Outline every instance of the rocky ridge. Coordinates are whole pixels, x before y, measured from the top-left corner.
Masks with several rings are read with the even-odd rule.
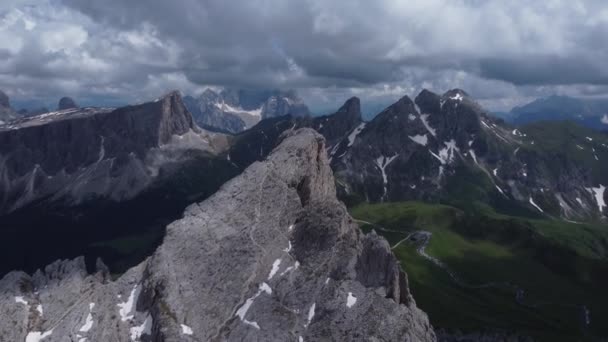
[[[193,149],[203,151],[212,155],[220,153],[227,145],[226,137],[202,130],[195,124],[177,92],[173,92],[154,102],[114,109],[110,108],[73,108],[16,120],[0,127],[0,213],[6,213],[42,199],[77,204],[91,197],[102,197],[117,201],[131,198],[143,190],[155,179],[164,164],[187,159],[186,152]]]
[[[440,95],[424,89],[413,101],[407,95],[384,110],[369,122],[363,122],[358,108],[358,100],[350,99],[337,113],[313,119],[286,117],[263,121],[237,138],[238,146],[232,146],[230,154],[237,163],[245,156],[250,159],[263,158],[282,130],[298,127],[312,127],[325,136],[328,141],[327,148],[338,185],[339,197],[351,203],[414,200],[451,203],[459,206],[478,201],[489,204],[498,209],[530,216],[553,216],[573,220],[603,220],[607,212],[605,187],[608,182],[604,169],[608,168],[608,139],[605,135],[568,123],[546,123],[541,127],[530,126],[515,128],[493,118],[465,92],[458,88]]]
[[[114,281],[109,279],[106,268],[98,261],[96,274],[86,274],[82,258],[69,261],[59,261],[30,276],[21,272],[12,272],[0,280],[0,306],[6,309],[0,315],[0,336],[5,340],[42,339],[46,342],[61,341],[68,339],[83,341],[226,341],[256,340],[274,341],[359,340],[363,338],[377,340],[436,341],[426,315],[417,308],[408,288],[407,275],[401,270],[386,241],[373,233],[363,235],[336,197],[334,184],[322,137],[309,129],[286,132],[281,143],[265,161],[254,163],[241,175],[228,182],[212,197],[187,209],[183,218],[169,225],[164,242],[150,258]]]

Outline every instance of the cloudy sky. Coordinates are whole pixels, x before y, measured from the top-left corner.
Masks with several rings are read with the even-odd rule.
[[[349,96],[358,95],[367,105],[387,103],[405,94],[414,95],[424,87],[440,92],[457,87],[465,89],[491,110],[505,110],[536,97],[552,94],[598,97],[608,96],[608,3],[604,0],[408,0],[234,0],[1,0],[0,5],[0,87],[17,102],[31,99],[55,103],[60,96],[69,95],[86,104],[134,103],[152,99],[173,88],[196,95],[207,87],[251,87],[296,89],[313,109],[320,111],[335,107]]]

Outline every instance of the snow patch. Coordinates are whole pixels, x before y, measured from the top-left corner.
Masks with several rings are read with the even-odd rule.
[[[298,269],[300,265],[300,264],[297,260],[294,265],[295,266],[290,266],[285,269],[280,275],[281,277],[290,272],[293,270]]]
[[[16,296],[15,298],[15,302],[18,303],[26,305],[28,305],[28,302],[21,296]]]
[[[464,97],[463,98],[462,94],[458,93],[457,94],[449,98],[452,100],[458,101],[460,102],[462,101]]]
[[[43,313],[43,308],[41,304],[38,304],[36,308],[36,309],[42,317]]]
[[[608,114],[604,114],[604,115],[601,119],[601,123],[604,124],[608,125]]]
[[[92,311],[95,305],[95,303],[90,303],[89,306],[89,312],[87,318],[86,316],[86,321],[84,325],[81,327],[79,331],[82,332],[87,332],[92,328],[93,324],[93,322]]]
[[[346,306],[349,308],[350,308],[356,304],[357,300],[358,299],[354,296],[353,296],[352,292],[349,292],[348,294]]]
[[[431,127],[428,122],[428,120],[429,114],[423,114],[419,116],[423,124],[427,130],[431,135],[436,136],[436,130]]]
[[[499,168],[495,168],[494,170],[493,168],[493,174],[496,178],[497,177],[498,169]]]
[[[257,297],[258,297],[264,292],[270,295],[272,293],[272,289],[266,283],[262,283],[259,287],[258,292],[253,296],[247,299],[245,303],[238,309],[235,315],[239,317],[243,323],[252,326],[257,329],[260,329],[259,325],[255,322],[245,319],[246,314]]]
[[[139,295],[140,289],[138,285],[135,285],[132,290],[127,301],[116,305],[119,306],[119,313],[123,322],[133,319],[133,313],[136,300]]]
[[[544,213],[544,212],[534,201],[532,197],[529,198],[529,203],[532,205],[542,213]]]
[[[26,337],[25,342],[39,342],[45,338],[50,336],[52,334],[53,330],[49,330],[49,331],[42,333],[44,332],[30,332]]]
[[[152,316],[148,314],[146,318],[143,323],[139,326],[133,327],[130,330],[130,337],[132,341],[140,341],[142,335],[151,335],[152,326],[153,322]]]
[[[315,311],[316,303],[313,303],[310,308],[308,312],[307,322],[306,326],[308,326],[311,322],[315,314]]]
[[[269,295],[273,294],[272,293],[272,290],[270,286],[266,283],[264,282],[260,285],[259,289]]]
[[[442,164],[450,164],[454,159],[455,155],[455,151],[458,151],[458,148],[456,147],[456,143],[454,139],[449,140],[451,141],[443,142],[446,147],[440,150],[438,155],[433,154],[434,156],[440,160]]]
[[[417,118],[416,117],[414,114],[410,114],[409,113],[408,118],[410,121],[413,121]]]
[[[282,250],[285,252],[288,253],[291,251],[292,247],[291,241],[289,239],[288,241],[288,247]]]
[[[603,208],[607,206],[604,200],[604,194],[606,187],[600,184],[599,187],[595,188],[590,188],[595,197],[600,213],[603,213]]]
[[[408,136],[411,140],[420,145],[425,146],[427,145],[428,141],[426,134],[422,135]]]
[[[269,280],[271,280],[278,271],[282,260],[280,259],[276,259],[273,263],[272,268],[269,274],[268,279]]]
[[[383,201],[387,193],[388,179],[385,171],[387,166],[396,158],[398,157],[398,154],[395,154],[395,155],[391,157],[387,157],[383,156],[377,158],[375,161],[376,166],[381,170],[383,179],[383,194],[382,199]]]
[[[470,153],[472,158],[477,165],[479,165],[475,152],[473,149],[470,149],[469,152]]]
[[[496,189],[503,195],[506,196],[506,195],[502,189],[497,185],[495,185]]]
[[[576,147],[580,149],[581,150],[585,150],[583,149],[585,148],[580,145],[576,144]]]
[[[356,138],[366,126],[366,123],[362,123],[354,129],[349,135],[347,138],[348,138],[348,143],[347,147],[351,147],[355,141]]]
[[[594,140],[590,137],[585,137],[587,140],[591,142],[592,141]]]
[[[193,333],[192,329],[188,326],[184,324],[181,324],[182,334],[185,335],[193,335]]]

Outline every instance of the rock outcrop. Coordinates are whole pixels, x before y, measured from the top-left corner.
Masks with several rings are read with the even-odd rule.
[[[407,277],[392,254],[388,242],[373,233],[364,236],[336,197],[333,177],[325,151],[324,139],[310,129],[286,132],[281,143],[265,161],[254,163],[241,175],[228,182],[214,195],[204,202],[191,205],[181,219],[168,226],[164,242],[150,258],[115,281],[110,280],[102,263],[98,262],[98,273],[87,275],[82,259],[58,262],[30,276],[21,272],[12,272],[0,280],[0,340],[15,341],[44,336],[44,342],[71,340],[104,341],[351,341],[364,340],[387,341],[436,341],[426,315],[417,308],[407,286]]]
[[[263,119],[273,118],[290,114],[294,116],[305,116],[309,114],[308,109],[301,99],[293,91],[259,90],[233,89],[226,89],[218,93],[209,88],[197,98],[188,96],[184,98],[186,105],[193,115],[197,123],[202,127],[229,133],[239,133],[253,126]]]
[[[173,92],[154,102],[114,109],[100,108],[73,108],[18,120],[0,127],[0,214],[9,212],[35,201],[61,201],[76,204],[90,197],[102,197],[117,201],[131,198],[143,190],[158,174],[160,168],[167,163],[183,160],[185,151],[192,149],[202,150],[214,155],[227,147],[226,137],[202,130],[195,124],[177,92]]]

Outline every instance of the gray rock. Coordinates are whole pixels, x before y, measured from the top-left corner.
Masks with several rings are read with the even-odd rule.
[[[90,341],[384,341],[435,341],[435,335],[426,315],[416,307],[407,287],[406,279],[385,240],[375,234],[363,235],[342,204],[336,200],[334,183],[322,137],[309,128],[284,134],[282,142],[265,161],[254,163],[241,175],[228,182],[214,195],[203,202],[191,205],[181,219],[168,226],[164,242],[149,259],[114,281],[110,281],[103,266],[93,276],[85,273],[83,259],[55,263],[32,276],[13,271],[0,281],[0,340],[19,341],[34,333],[44,334],[44,342],[86,339]],[[38,312],[38,305],[42,305],[43,315]]]
[[[201,130],[193,121],[192,117],[183,104],[179,93],[173,92],[158,100],[145,104],[114,109],[100,108],[74,108],[13,121],[8,125],[0,126],[0,214],[12,211],[42,198],[76,204],[92,196],[102,197],[117,201],[131,198],[146,188],[157,175],[163,165],[172,162],[178,162],[186,158],[186,151],[193,149],[206,151],[213,155],[225,150],[227,142],[225,136]]]

